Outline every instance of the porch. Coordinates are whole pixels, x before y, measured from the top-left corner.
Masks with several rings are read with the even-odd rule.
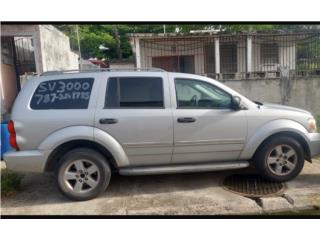
[[[168,35],[164,34],[133,34],[130,36],[132,45],[136,58],[136,66],[141,68],[158,67],[168,71],[177,72],[193,73],[210,77],[221,80],[228,79],[233,79],[278,78],[282,69],[286,69],[295,74],[300,76],[313,75],[320,75],[320,32],[304,32],[298,33],[230,34],[172,34]]]

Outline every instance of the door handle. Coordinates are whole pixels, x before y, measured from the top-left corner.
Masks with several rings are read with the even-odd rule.
[[[105,118],[101,119],[99,121],[100,124],[115,124],[119,121],[117,119]]]
[[[194,122],[197,120],[195,118],[191,117],[182,117],[177,119],[178,123],[189,123]]]

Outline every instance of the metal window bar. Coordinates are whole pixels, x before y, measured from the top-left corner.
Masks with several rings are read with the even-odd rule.
[[[167,71],[190,72],[224,80],[231,79],[264,78],[276,78],[280,77],[280,68],[288,68],[298,76],[311,75],[320,75],[320,31],[312,32],[288,33],[249,34],[252,38],[251,63],[251,72],[247,71],[248,56],[247,55],[247,34],[211,35],[197,35],[167,36],[144,38],[140,39],[141,57],[141,66],[146,67],[158,67]],[[215,67],[216,60],[215,43],[215,38],[219,38],[220,46],[220,73],[218,77]]]

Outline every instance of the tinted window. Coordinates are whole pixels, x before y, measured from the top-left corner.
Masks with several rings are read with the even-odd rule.
[[[46,81],[39,84],[32,98],[30,105],[32,109],[84,109],[88,108],[88,105],[92,88],[93,82],[93,78],[80,78],[78,79],[66,79]]]
[[[155,77],[124,77],[120,78],[109,78],[108,82],[105,107],[110,108],[159,108],[163,107],[163,94],[162,79]]]
[[[230,108],[231,102],[231,95],[212,85],[208,83],[202,81],[186,79],[176,79],[175,82],[176,90],[177,104],[178,108]]]

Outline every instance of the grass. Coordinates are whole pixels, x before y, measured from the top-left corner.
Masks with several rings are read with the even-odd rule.
[[[21,189],[21,182],[23,178],[23,175],[7,170],[1,170],[1,196],[6,197],[12,195]]]

